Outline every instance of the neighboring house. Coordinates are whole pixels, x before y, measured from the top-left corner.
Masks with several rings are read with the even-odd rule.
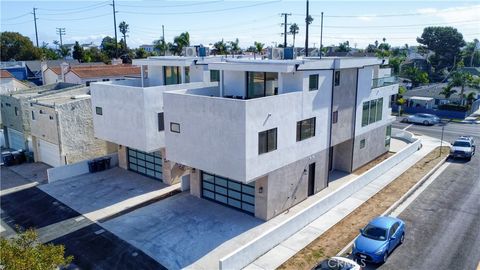
[[[11,73],[6,70],[1,70],[0,77],[0,94],[4,94],[21,90],[29,89],[30,87],[31,86],[15,78]]]
[[[93,130],[92,107],[88,87],[82,87],[56,93],[33,98],[30,102],[30,119],[32,143],[35,161],[43,162],[54,167],[73,163],[106,155],[117,151],[117,146],[94,137]]]
[[[441,93],[448,83],[437,83],[435,84],[431,84],[415,88],[406,92],[403,96],[407,101],[406,106],[411,107],[421,107],[429,109],[436,109],[438,105],[454,103],[455,104],[460,104],[461,100],[460,91],[461,91],[460,87],[454,87],[451,89],[456,90],[456,93],[451,95],[448,99],[443,95]],[[467,95],[472,92],[473,92],[476,99],[480,99],[480,90],[474,88],[466,87],[463,94]]]
[[[41,78],[38,78],[36,74],[26,65],[25,61],[9,61],[7,62],[1,62],[0,65],[1,69],[7,71],[13,75],[16,79],[20,81],[27,82],[27,81],[34,86],[36,85],[40,85],[41,83]]]
[[[52,83],[64,81],[64,82],[71,83],[82,84],[88,86],[93,82],[116,80],[123,80],[127,78],[138,77],[140,74],[140,68],[135,66],[119,64],[120,65],[109,65],[99,66],[95,65],[91,66],[70,66],[63,64],[63,75],[62,72],[62,67],[50,67],[45,70],[44,75],[46,83]]]
[[[155,46],[153,45],[145,45],[147,44],[143,45],[139,46],[139,47],[144,49],[146,51],[150,53],[154,52],[155,50]]]
[[[64,83],[59,83],[50,85],[36,87],[26,90],[0,95],[1,109],[1,114],[6,143],[7,147],[18,150],[21,149],[32,151],[33,149],[32,140],[30,132],[30,104],[33,99],[66,90],[80,87],[79,85]]]
[[[389,107],[391,96],[398,92],[398,84],[383,78],[390,73],[379,68],[385,61],[374,58],[352,58],[288,60],[270,60],[168,57],[152,57],[145,60],[134,60],[134,65],[148,66],[148,77],[129,81],[96,83],[91,86],[95,136],[120,145],[119,158],[122,167],[171,183],[181,180],[193,195],[217,202],[267,220],[281,213],[328,186],[336,178],[329,176],[336,171],[352,172],[389,150],[391,124],[394,120]]]

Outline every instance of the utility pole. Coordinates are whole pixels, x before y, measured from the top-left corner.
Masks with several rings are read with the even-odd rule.
[[[309,1],[307,0],[306,3],[306,20],[305,18],[306,24],[306,30],[305,47],[305,55],[307,58],[308,54],[308,47],[309,29],[310,20],[309,13]]]
[[[284,16],[284,24],[283,22],[284,28],[284,48],[288,47],[287,46],[287,24],[288,26],[287,21],[287,16],[291,16],[293,14],[289,13],[282,13],[281,16]]]
[[[60,47],[64,46],[63,45],[62,36],[66,34],[65,32],[65,28],[56,28],[56,32],[59,36],[60,38]]]
[[[34,21],[35,29],[36,42],[36,46],[39,47],[38,36],[37,25],[37,21],[36,12],[37,8],[33,8]]]
[[[166,46],[165,38],[164,25],[162,25],[162,35],[163,45]],[[165,47],[163,49],[163,56],[165,56],[166,52]]]
[[[321,12],[321,26],[320,41],[320,53],[319,55],[321,59],[322,55],[322,50],[323,44],[322,46],[323,42],[322,44],[323,40],[323,12]]]
[[[117,36],[117,32],[116,17],[115,0],[112,0],[112,5],[111,3],[113,10],[114,27],[115,35],[115,57],[118,58],[118,51]]]

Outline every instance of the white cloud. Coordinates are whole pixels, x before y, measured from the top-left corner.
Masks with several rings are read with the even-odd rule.
[[[480,5],[475,5],[471,6],[464,6],[452,8],[440,9],[432,8],[428,8],[420,9],[416,10],[417,13],[426,14],[430,14],[434,17],[440,18],[447,23],[454,23],[460,21],[475,21],[475,20],[479,21]]]

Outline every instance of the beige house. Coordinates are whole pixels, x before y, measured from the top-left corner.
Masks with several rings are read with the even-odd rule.
[[[0,77],[0,94],[5,94],[11,92],[28,89],[30,88],[30,86],[23,82],[15,78],[11,73],[6,70],[1,70]]]

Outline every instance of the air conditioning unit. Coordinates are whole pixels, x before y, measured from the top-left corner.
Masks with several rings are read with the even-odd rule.
[[[195,47],[186,47],[185,52],[185,56],[190,57],[195,57],[197,56],[197,52]]]
[[[283,48],[273,48],[272,50],[272,54],[271,58],[274,60],[280,60],[284,59],[284,52]]]

